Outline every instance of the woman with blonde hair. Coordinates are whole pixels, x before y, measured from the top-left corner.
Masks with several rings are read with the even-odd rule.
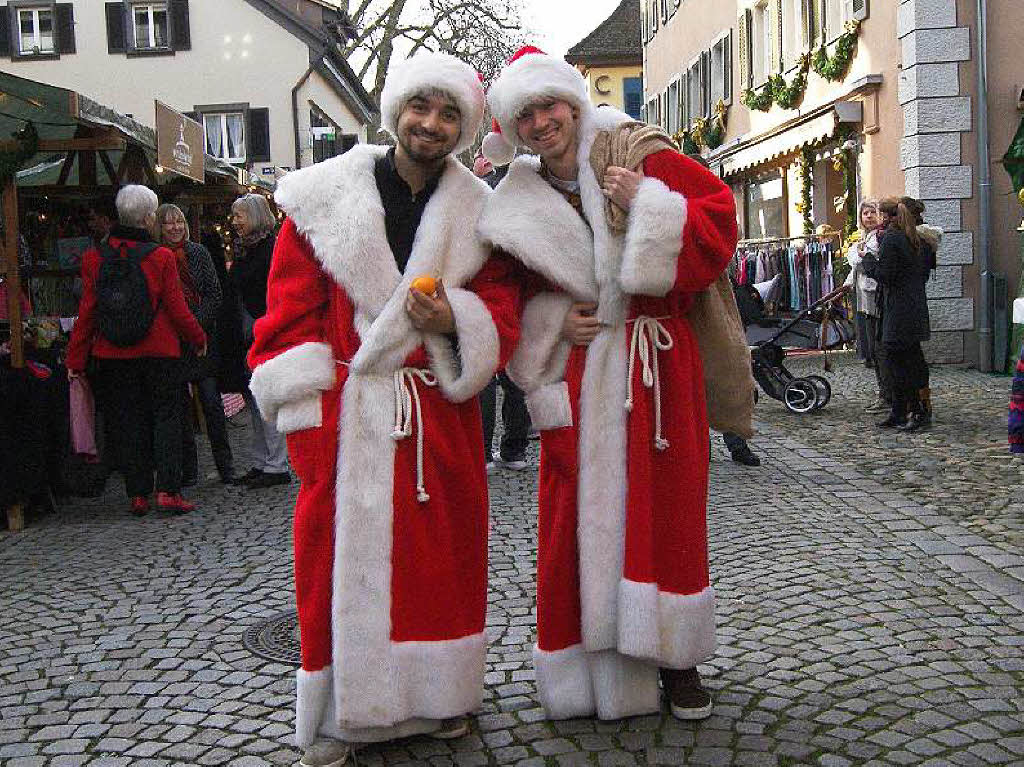
[[[231,209],[231,223],[236,235],[230,277],[242,304],[244,333],[247,348],[253,344],[255,323],[266,313],[267,285],[276,238],[275,233],[276,219],[264,195],[250,193],[235,199]],[[249,387],[242,393],[250,410],[253,433],[254,466],[236,481],[250,488],[262,488],[291,482],[285,435],[277,430],[275,423],[263,419]]]
[[[187,486],[198,481],[198,457],[192,421],[188,384],[195,386],[203,411],[214,461],[222,482],[227,483],[233,481],[233,462],[222,401],[216,377],[220,351],[216,343],[216,323],[222,300],[222,289],[210,254],[204,246],[191,240],[189,224],[182,210],[175,204],[163,204],[156,210],[155,239],[174,253],[181,287],[192,314],[204,329],[208,339],[208,355],[203,358],[197,357],[189,345],[183,349],[180,368],[184,406],[183,412],[182,447],[183,484]]]
[[[847,259],[851,270],[843,286],[854,290],[856,310],[856,324],[859,344],[866,366],[875,369],[879,392],[874,402],[866,408],[868,412],[883,412],[889,409],[891,401],[891,390],[883,370],[884,357],[879,348],[878,335],[880,312],[878,282],[864,273],[863,260],[867,254],[878,255],[878,236],[880,223],[877,200],[865,199],[860,204],[858,212],[860,238],[851,245],[847,253]]]

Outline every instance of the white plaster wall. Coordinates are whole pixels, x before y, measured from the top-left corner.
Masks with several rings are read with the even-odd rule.
[[[94,0],[74,0],[76,52],[51,61],[3,61],[3,68],[16,75],[75,90],[146,125],[154,126],[154,99],[158,99],[181,111],[191,111],[194,105],[240,103],[269,108],[271,153],[274,165],[291,166],[295,164],[290,91],[308,67],[309,49],[303,42],[243,0],[191,0],[190,5],[191,50],[164,56],[131,57],[108,53],[104,3]],[[355,119],[334,95],[337,122],[347,124]]]

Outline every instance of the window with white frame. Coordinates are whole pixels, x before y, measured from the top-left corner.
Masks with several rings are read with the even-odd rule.
[[[133,33],[132,38],[135,49],[140,50],[168,48],[170,44],[169,31],[168,10],[166,2],[155,2],[151,3],[131,3],[131,16]]]
[[[768,4],[764,2],[754,7],[752,15],[751,46],[751,68],[753,84],[756,87],[766,82],[771,72],[771,62],[772,58],[771,41],[774,37],[771,32]]]
[[[207,113],[203,115],[206,140],[206,150],[208,154],[230,163],[240,163],[246,160],[245,114],[241,112],[228,112],[226,113]]]
[[[710,102],[713,110],[720,100],[730,105],[732,98],[732,70],[731,37],[727,33],[715,43],[711,50],[710,85]]]
[[[679,82],[675,81],[669,86],[668,95],[668,105],[667,124],[666,129],[669,135],[673,135],[680,130],[680,123]]]
[[[835,39],[843,33],[845,24],[850,20],[849,15],[848,8],[850,4],[841,0],[825,0],[825,15],[824,26],[826,30],[827,38],[830,41]]]
[[[704,79],[702,75],[702,60],[700,56],[688,69],[686,75],[686,117],[688,126],[692,125],[693,120],[706,115],[705,106],[706,100]]]
[[[782,70],[785,71],[796,65],[804,49],[804,43],[806,24],[805,14],[806,4],[805,0],[784,0],[782,8]]]
[[[55,54],[55,44],[53,6],[43,6],[39,7],[26,7],[18,8],[17,13],[19,54],[24,55]]]

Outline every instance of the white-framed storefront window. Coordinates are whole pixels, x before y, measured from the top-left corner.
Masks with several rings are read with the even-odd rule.
[[[245,115],[240,112],[229,112],[227,113],[208,113],[203,115],[203,120],[206,138],[206,150],[208,154],[230,163],[241,163],[246,161],[245,126]]]
[[[19,54],[24,55],[49,54],[55,53],[54,16],[52,5],[40,7],[29,7],[19,8],[17,12]]]

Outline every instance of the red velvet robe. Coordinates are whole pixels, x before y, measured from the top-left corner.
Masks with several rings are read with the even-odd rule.
[[[701,358],[686,315],[695,293],[709,286],[724,269],[734,250],[737,234],[734,203],[729,187],[697,163],[671,150],[649,156],[625,235],[612,233],[606,222],[603,197],[588,158],[595,134],[629,118],[605,108],[584,112],[580,129],[580,193],[585,220],[539,174],[535,158],[519,159],[487,204],[478,228],[485,241],[519,259],[554,287],[530,297],[523,312],[520,342],[507,371],[524,388],[533,423],[542,430],[538,570],[538,643],[534,657],[541,700],[550,718],[597,715],[611,719],[659,709],[657,667],[688,668],[708,658],[714,650],[714,593],[709,583],[706,535],[708,429]],[[564,318],[573,300],[598,302],[597,317],[607,326],[587,348],[572,347],[559,336]]]
[[[341,157],[289,175],[280,184],[276,199],[289,216],[278,238],[269,280],[267,314],[257,322],[251,387],[263,414],[288,434],[289,453],[301,483],[295,511],[295,572],[303,667],[298,673],[297,742],[306,747],[319,735],[349,740],[377,740],[431,730],[439,720],[471,712],[481,704],[484,674],[488,497],[477,394],[506,360],[516,340],[517,290],[508,280],[509,263],[490,256],[474,237],[471,224],[490,190],[452,159],[425,211],[405,275],[399,273],[386,239],[383,212],[372,169],[384,147],[358,147]],[[410,280],[423,273],[442,277],[457,323],[457,346],[447,337],[415,331],[403,307]]]

